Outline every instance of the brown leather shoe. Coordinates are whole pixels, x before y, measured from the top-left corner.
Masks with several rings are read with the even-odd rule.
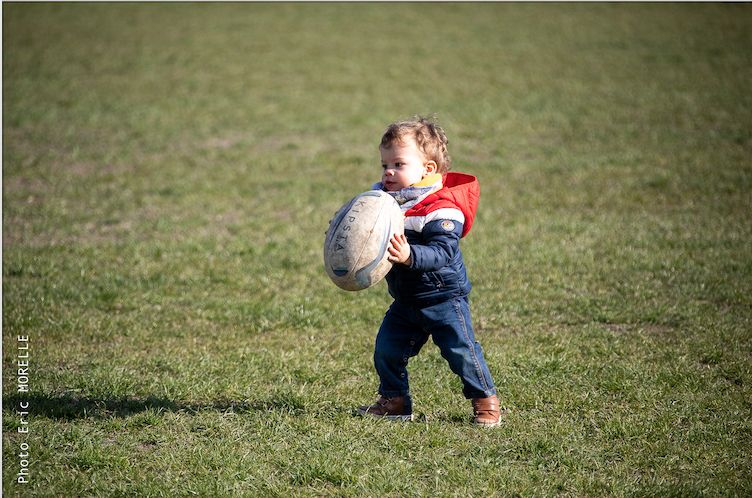
[[[386,418],[390,420],[409,421],[413,421],[412,406],[405,406],[405,397],[386,398],[382,396],[373,406],[362,406],[358,408],[358,414],[362,416],[369,415],[378,418]]]
[[[474,411],[474,424],[479,426],[490,427],[495,427],[500,425],[501,419],[501,415],[498,397],[495,395],[487,398],[480,398],[472,399],[472,403]]]

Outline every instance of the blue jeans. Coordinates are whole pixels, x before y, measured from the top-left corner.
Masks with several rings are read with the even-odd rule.
[[[447,360],[451,369],[463,382],[463,393],[466,398],[485,398],[495,395],[496,391],[480,345],[475,338],[470,316],[469,299],[465,296],[422,308],[409,306],[395,300],[387,312],[377,335],[374,356],[375,367],[380,378],[379,394],[387,398],[403,396],[408,398],[405,402],[411,402],[409,391],[409,378],[406,367],[410,358],[417,355],[430,336],[439,348],[442,356]]]

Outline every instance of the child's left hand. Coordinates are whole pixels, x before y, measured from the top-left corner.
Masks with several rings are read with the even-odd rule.
[[[411,252],[409,243],[408,243],[404,234],[396,235],[395,233],[390,240],[391,243],[388,249],[390,254],[387,259],[394,263],[401,263],[410,266],[411,264]]]

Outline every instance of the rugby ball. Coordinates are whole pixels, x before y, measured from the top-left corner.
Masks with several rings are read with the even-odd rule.
[[[329,278],[340,288],[350,291],[363,290],[376,284],[391,270],[392,264],[387,258],[392,234],[404,234],[404,217],[398,204],[391,195],[379,190],[371,190],[358,195],[345,204],[336,214],[327,231],[324,247],[324,261]]]

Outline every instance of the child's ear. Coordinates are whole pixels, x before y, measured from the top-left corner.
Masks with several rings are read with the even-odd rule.
[[[425,164],[426,172],[428,175],[436,173],[437,169],[437,165],[434,161],[430,161]]]

